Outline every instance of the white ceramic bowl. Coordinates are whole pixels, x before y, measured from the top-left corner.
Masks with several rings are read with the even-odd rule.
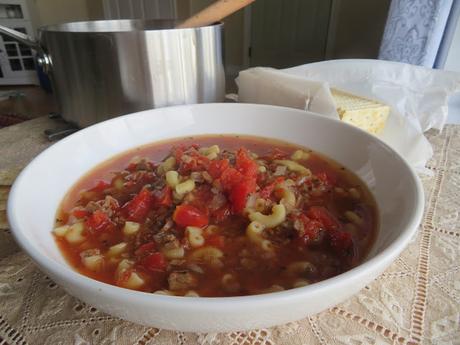
[[[279,107],[244,104],[205,104],[150,110],[116,118],[82,130],[58,142],[38,156],[27,166],[14,183],[8,203],[8,217],[16,240],[44,272],[71,294],[107,313],[135,322],[160,328],[200,332],[216,332],[267,327],[300,319],[328,308],[356,293],[384,270],[401,252],[415,233],[421,219],[423,208],[423,190],[417,176],[400,156],[375,137],[344,123],[302,111]],[[366,260],[356,268],[330,279],[305,287],[263,295],[219,298],[191,298],[164,296],[128,290],[96,281],[79,274],[69,267],[61,255],[51,234],[56,211],[63,196],[82,175],[99,163],[116,154],[134,147],[161,139],[190,135],[229,133],[256,135],[281,139],[311,148],[332,158],[352,170],[365,181],[376,198],[380,215],[380,230],[375,244]]]

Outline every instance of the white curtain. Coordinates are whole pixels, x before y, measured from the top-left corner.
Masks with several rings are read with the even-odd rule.
[[[379,53],[379,59],[403,62],[422,66],[431,67],[442,68],[444,63],[445,59],[460,12],[460,0],[392,0]]]

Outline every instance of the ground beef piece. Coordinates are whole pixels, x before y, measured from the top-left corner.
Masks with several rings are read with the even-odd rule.
[[[177,239],[173,231],[173,222],[169,219],[164,225],[158,232],[153,235],[153,238],[158,244],[165,245],[169,243],[177,241]]]
[[[138,171],[153,171],[154,167],[153,163],[150,162],[146,159],[144,158],[142,159],[136,163],[135,170]]]
[[[298,237],[298,233],[291,221],[285,221],[279,226],[275,228],[268,230],[264,232],[264,236],[274,243],[284,245],[288,243],[295,238]]]
[[[86,210],[87,211],[92,213],[98,210],[102,211],[110,217],[112,217],[113,216],[115,211],[119,208],[119,204],[117,200],[111,196],[107,195],[104,200],[94,201],[89,201],[85,208]]]
[[[221,159],[228,159],[230,164],[230,165],[234,165],[236,160],[236,157],[234,152],[226,150],[223,150],[221,154]]]
[[[162,231],[165,227],[172,215],[172,211],[163,207],[150,211],[148,216],[144,224],[144,228],[147,229],[150,233],[155,234]]]
[[[163,249],[165,250],[169,250],[176,249],[180,247],[180,243],[174,235],[172,235],[171,240],[165,243],[164,242]]]
[[[163,244],[163,245],[174,241],[176,240],[176,236],[172,233],[168,232],[161,232],[154,235],[153,236],[154,240],[159,244]]]
[[[191,272],[187,271],[175,271],[170,274],[168,278],[169,289],[173,291],[178,290],[185,290],[193,288],[197,286],[197,280],[196,278]]]

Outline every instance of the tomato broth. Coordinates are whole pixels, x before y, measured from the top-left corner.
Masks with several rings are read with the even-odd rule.
[[[378,230],[378,214],[376,204],[366,185],[353,173],[339,164],[312,150],[276,140],[250,136],[228,135],[209,135],[180,138],[149,144],[123,153],[97,166],[79,180],[65,196],[58,211],[54,235],[61,252],[73,268],[82,274],[107,283],[135,290],[168,295],[214,297],[258,294],[305,286],[343,273],[362,262],[372,246]]]

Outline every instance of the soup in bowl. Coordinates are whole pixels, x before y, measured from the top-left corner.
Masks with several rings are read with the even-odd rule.
[[[45,272],[71,294],[111,314],[136,322],[157,327],[187,331],[224,331],[265,327],[298,319],[332,306],[358,291],[383,271],[402,250],[416,230],[423,210],[423,193],[417,177],[401,157],[375,137],[346,124],[302,111],[272,106],[233,104],[208,104],[157,109],[120,117],[85,129],[57,143],[37,157],[20,175],[13,186],[8,206],[8,214],[16,239]]]

